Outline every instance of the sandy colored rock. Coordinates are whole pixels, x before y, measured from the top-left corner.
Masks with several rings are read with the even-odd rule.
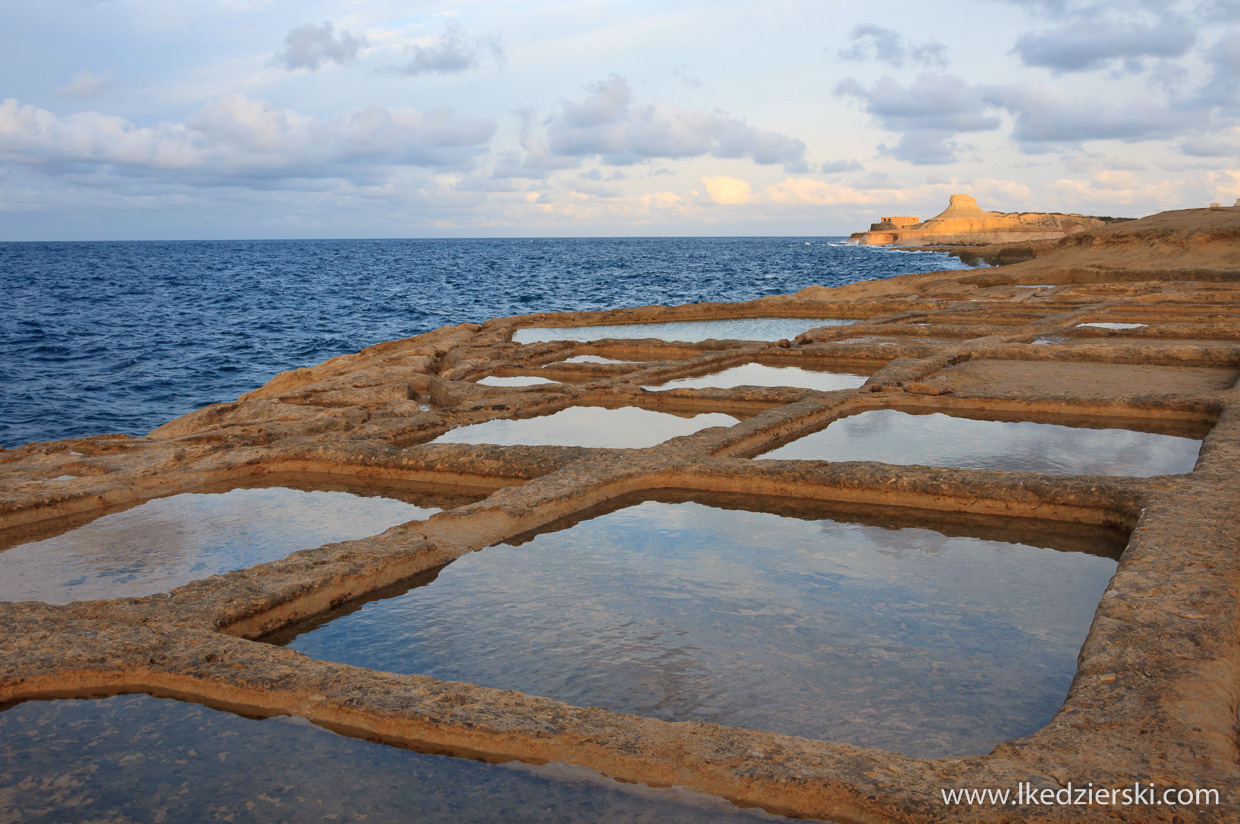
[[[104,435],[0,450],[0,529],[58,529],[156,497],[296,476],[358,486],[421,483],[488,496],[367,538],[304,549],[281,560],[204,579],[152,596],[55,605],[0,603],[0,701],[142,691],[254,714],[293,713],[346,735],[489,760],[564,761],[629,781],[682,786],[796,816],[858,822],[1219,822],[1240,820],[1240,604],[1240,256],[1240,208],[1176,212],[1072,235],[1032,261],[994,269],[937,272],[745,302],[533,315],[444,328],[281,375],[237,401],[193,412],[142,437]],[[904,519],[925,511],[1096,524],[1132,531],[1129,544],[1098,607],[1065,704],[1044,728],[982,756],[925,759],[835,742],[699,723],[674,723],[564,704],[543,697],[318,661],[254,639],[367,596],[436,566],[628,494],[657,489],[736,493],[898,508]],[[984,417],[1080,416],[1143,427],[1195,427],[1207,435],[1192,473],[1140,479],[818,461],[748,460],[749,456],[840,417],[873,409],[953,412]],[[655,410],[734,411],[742,420],[641,449],[433,444],[450,428],[496,419],[546,414],[575,405],[627,405]],[[804,317],[807,329],[786,347],[767,342],[630,340],[512,344],[514,329],[727,317]],[[1130,785],[1137,780],[1165,787],[1217,788],[1220,802],[1207,806],[944,806],[943,789]],[[870,375],[860,388],[821,392],[793,387],[647,391],[642,386],[748,362],[842,368]],[[488,374],[570,376],[574,381],[530,387],[485,387],[474,382]],[[563,363],[580,354],[624,363]],[[811,326],[826,317],[853,319],[850,326]],[[1089,328],[1082,323],[1143,324],[1129,329]]]
[[[851,234],[850,241],[865,245],[923,246],[1003,244],[1060,239],[1070,235],[1106,226],[1104,219],[1075,214],[983,212],[973,197],[965,194],[952,194],[947,210],[923,222],[918,222],[916,217],[886,217],[866,231]]]

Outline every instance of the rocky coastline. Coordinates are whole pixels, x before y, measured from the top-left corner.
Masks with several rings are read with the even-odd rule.
[[[565,762],[629,782],[688,788],[777,813],[847,822],[1240,821],[1240,608],[1240,208],[1173,211],[1121,224],[1059,219],[1060,239],[1016,237],[1031,253],[1008,266],[900,277],[736,303],[534,314],[452,326],[284,373],[234,402],[207,406],[140,437],[105,435],[0,449],[0,526],[9,541],[176,493],[296,474],[378,486],[398,482],[466,489],[484,498],[371,537],[305,549],[280,560],[196,581],[153,596],[55,604],[0,603],[0,702],[145,692],[255,715],[291,714],[348,736],[490,761]],[[974,517],[1027,518],[1113,527],[1131,535],[1117,571],[1100,602],[1066,700],[1047,726],[978,757],[920,758],[850,744],[695,722],[671,722],[575,706],[523,693],[318,661],[258,639],[510,538],[624,496],[659,490],[772,496]],[[1080,476],[854,462],[749,459],[769,446],[858,411],[878,409],[947,411],[978,416],[1087,417],[1137,425],[1177,424],[1209,430],[1192,473],[1147,478]],[[487,421],[544,415],[578,405],[731,413],[742,420],[640,449],[430,443],[450,430]],[[1130,786],[1135,781],[1222,789],[1216,806],[945,806],[944,788]],[[805,332],[779,341],[626,339],[513,341],[520,330],[755,317],[806,319]],[[649,391],[647,385],[748,363],[847,367],[867,374],[860,388],[829,391],[776,386]],[[486,386],[487,376],[550,378],[531,386]],[[960,226],[943,224],[922,242],[951,242]],[[997,240],[1013,229],[1007,224],[979,230]],[[1030,235],[1047,227],[1017,221]]]

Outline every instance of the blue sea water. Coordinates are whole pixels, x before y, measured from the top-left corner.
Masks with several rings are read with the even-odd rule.
[[[141,435],[169,420],[210,403],[232,400],[283,370],[308,365],[385,340],[411,336],[448,324],[531,312],[597,309],[639,305],[742,300],[795,291],[814,284],[829,286],[962,266],[947,255],[848,246],[838,238],[779,238],[679,238],[0,243],[0,445],[11,447],[29,442],[111,432]]]

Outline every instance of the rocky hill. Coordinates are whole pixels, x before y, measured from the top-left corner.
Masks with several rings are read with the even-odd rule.
[[[869,231],[853,233],[849,240],[864,245],[924,246],[947,245],[975,245],[1060,239],[1073,234],[1106,226],[1109,219],[1073,214],[1045,213],[1008,213],[983,211],[973,197],[963,194],[953,194],[947,209],[930,219],[920,223],[916,217],[885,217],[878,223],[872,224]]]

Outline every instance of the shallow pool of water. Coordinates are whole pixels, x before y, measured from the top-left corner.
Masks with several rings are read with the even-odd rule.
[[[1124,539],[1110,530],[1025,521],[953,520],[899,509],[850,511],[756,496],[695,496],[665,492],[659,501],[613,501],[620,510],[586,513],[587,520],[560,522],[541,534],[462,557],[402,594],[346,608],[272,637],[311,656],[384,670],[427,674],[669,720],[698,720],[881,747],[924,756],[986,753],[998,742],[1042,727],[1061,704],[1075,670],[1077,655]]]
[[[294,551],[380,533],[397,524],[430,516],[440,509],[425,500],[418,504],[381,496],[365,497],[341,491],[311,491],[278,487],[238,489],[222,492],[181,494],[153,500],[123,511],[110,513],[48,538],[42,535],[57,530],[55,523],[21,533],[5,534],[0,555],[0,601],[39,600],[52,603],[115,597],[136,597],[165,591],[198,579],[283,558]]]
[[[494,420],[454,429],[435,439],[431,443],[465,443],[472,444],[577,446],[601,448],[643,448],[652,446],[674,437],[686,435],[708,427],[734,425],[738,418],[720,413],[687,414],[681,415],[665,412],[656,412],[636,407],[623,407],[612,409],[601,407],[571,407],[552,414],[531,418]]]
[[[562,361],[564,363],[583,363],[606,364],[614,364],[630,363],[634,362],[610,358],[594,355],[578,355]]]
[[[558,382],[547,378],[532,376],[513,376],[509,377],[493,376],[487,376],[475,382],[480,385],[503,387],[513,387],[528,386],[544,384],[553,384]]]
[[[27,702],[0,712],[0,820],[28,824],[62,822],[344,822],[442,824],[645,822],[675,822],[784,820],[700,794],[622,784],[585,770],[554,764],[539,768],[516,763],[500,765],[414,752],[337,735],[296,718],[249,719],[195,705],[136,694],[103,699]]]
[[[656,390],[710,388],[729,388],[741,386],[784,387],[806,388],[821,391],[830,391],[860,387],[868,376],[842,371],[828,371],[824,369],[809,369],[793,366],[771,366],[755,363],[747,363],[710,374],[673,380],[659,385],[652,385],[644,388]]]
[[[945,466],[975,469],[1040,472],[1060,475],[1083,474],[1144,477],[1191,472],[1202,444],[1199,438],[1111,428],[1092,428],[1028,421],[981,420],[938,413],[915,414],[894,410],[873,410],[838,419],[820,431],[798,438],[764,454],[760,458],[847,461],[877,461],[891,464]]]
[[[955,339],[912,336],[893,336],[889,337],[875,336],[861,336],[836,340],[830,342],[839,345],[876,345],[881,347],[890,346],[904,346],[922,344],[931,344],[935,345],[959,342],[960,339]]]
[[[1141,323],[1109,322],[1089,322],[1085,323],[1078,323],[1075,327],[1089,327],[1113,330],[1126,330],[1147,327],[1147,324]]]
[[[581,327],[545,328],[535,327],[515,330],[512,340],[523,344],[548,341],[590,341],[608,339],[637,339],[652,338],[670,341],[697,342],[710,339],[771,341],[795,337],[809,329],[824,326],[852,324],[855,320],[788,318],[743,318],[735,319],[606,325]]]

